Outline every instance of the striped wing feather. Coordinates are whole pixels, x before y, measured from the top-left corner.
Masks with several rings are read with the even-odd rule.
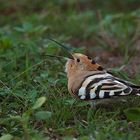
[[[113,96],[128,95],[132,92],[132,88],[128,85],[127,84],[126,82],[119,80],[110,74],[108,73],[104,73],[102,74],[90,75],[90,76],[85,78],[83,82],[81,87],[79,88],[78,93],[77,92],[79,98],[83,100],[91,100],[98,99],[109,98]]]

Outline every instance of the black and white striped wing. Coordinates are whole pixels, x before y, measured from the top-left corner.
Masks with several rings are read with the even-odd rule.
[[[124,83],[115,79],[112,75],[107,73],[102,73],[104,74],[99,74],[91,75],[85,78],[81,85],[82,85],[79,89],[77,94],[80,99],[83,100],[91,100],[98,99],[109,98],[113,96],[128,95],[132,92],[132,88],[128,86]]]

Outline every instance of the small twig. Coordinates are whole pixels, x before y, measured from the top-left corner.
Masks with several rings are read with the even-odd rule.
[[[14,93],[10,87],[2,81],[0,79],[0,83],[4,86],[2,87],[6,87],[9,92],[16,98],[24,105],[26,104],[23,104],[22,100],[20,100],[20,98],[14,94]],[[7,99],[10,95],[10,94],[5,98]]]
[[[47,60],[45,59],[32,66],[27,69],[16,76],[12,79],[10,80],[12,81],[18,78],[28,71],[37,66],[41,64],[45,61]]]
[[[8,85],[7,85],[2,81],[0,79],[0,83],[4,86],[9,89]]]

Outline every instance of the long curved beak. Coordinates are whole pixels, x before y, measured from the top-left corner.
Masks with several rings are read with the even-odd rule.
[[[70,53],[69,54],[68,58],[70,59],[74,59],[73,55]]]
[[[68,48],[59,42],[51,38],[47,38],[50,40],[54,42],[58,45],[65,50],[66,50],[67,54],[67,57],[70,59],[74,59],[74,58],[71,52],[70,53],[70,49],[69,51]]]

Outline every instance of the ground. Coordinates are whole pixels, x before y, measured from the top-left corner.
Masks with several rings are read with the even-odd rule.
[[[139,59],[140,45],[140,17],[139,2],[130,0],[123,2],[119,0],[101,1],[94,1],[90,0],[86,1],[78,1],[68,0],[66,3],[64,0],[52,1],[50,0],[46,2],[42,0],[38,1],[25,0],[21,1],[10,1],[1,1],[0,8],[0,62],[0,136],[4,139],[9,140],[13,139],[18,140],[22,139],[31,140],[62,139],[67,140],[75,138],[79,140],[86,140],[90,139],[103,140],[136,140],[140,139],[140,97],[136,96],[126,97],[119,101],[114,100],[111,104],[109,108],[102,106],[93,110],[89,102],[85,102],[75,99],[68,93],[67,86],[67,78],[64,71],[65,67],[65,60],[62,58],[48,57],[47,54],[58,56],[66,56],[66,52],[48,39],[50,37],[55,39],[67,46],[73,52],[81,52],[93,58],[104,67],[109,70],[115,75],[119,77],[130,81],[136,84],[140,85],[140,63]]]

